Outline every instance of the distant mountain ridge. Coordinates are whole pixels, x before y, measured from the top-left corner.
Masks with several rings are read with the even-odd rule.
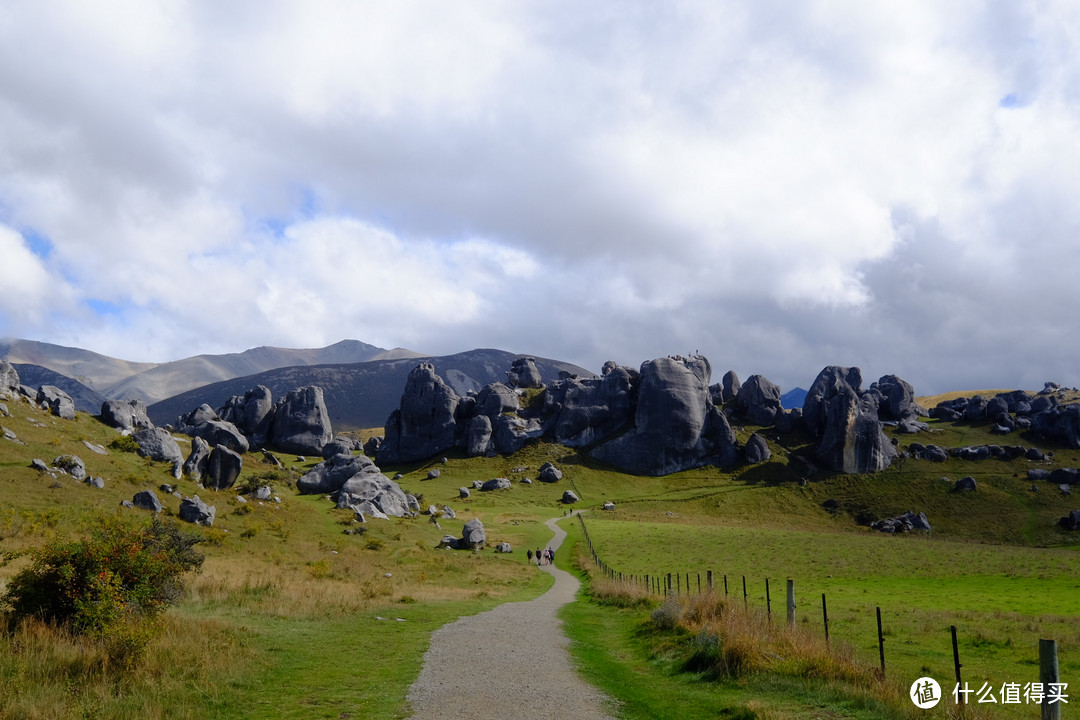
[[[398,408],[409,372],[421,362],[433,363],[437,373],[461,396],[491,383],[505,381],[515,358],[532,356],[545,382],[554,381],[563,371],[583,377],[594,376],[589,370],[565,362],[494,349],[477,349],[447,356],[428,356],[366,361],[358,363],[314,366],[292,366],[206,385],[153,404],[148,409],[148,414],[155,424],[175,423],[177,417],[205,403],[216,409],[224,405],[233,395],[240,396],[259,384],[270,389],[276,400],[298,386],[315,385],[322,387],[329,416],[335,430],[382,427],[392,411]]]
[[[345,340],[319,349],[293,349],[263,346],[235,353],[217,355],[205,354],[166,363],[138,363],[113,358],[89,351],[30,340],[0,339],[0,357],[14,364],[34,365],[74,379],[105,398],[126,400],[139,399],[148,405],[204,385],[284,367],[306,365],[345,364],[377,359],[415,357],[421,354],[401,348],[388,350],[355,340]]]

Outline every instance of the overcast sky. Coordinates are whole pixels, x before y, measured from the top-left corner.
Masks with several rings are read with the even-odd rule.
[[[633,367],[650,358],[701,351],[715,372],[761,373],[785,388],[808,385],[825,364],[858,365],[867,382],[890,372],[912,381],[918,394],[990,387],[1040,389],[1045,379],[1080,386],[1080,245],[1080,4],[1073,2],[703,0],[699,2],[509,1],[433,2],[52,2],[0,3],[0,335],[76,346],[128,360],[161,361],[259,346],[319,347],[347,338],[438,355],[491,346],[574,362],[597,372],[607,358]]]

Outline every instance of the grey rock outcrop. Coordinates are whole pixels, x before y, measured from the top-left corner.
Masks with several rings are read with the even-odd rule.
[[[481,487],[480,490],[484,492],[489,492],[497,490],[507,490],[511,488],[511,481],[504,477],[490,479],[484,482]]]
[[[465,487],[460,487],[458,491],[460,499],[467,499],[471,496],[471,492],[469,488]]]
[[[111,399],[102,403],[99,419],[108,426],[129,432],[154,427],[147,415],[146,405],[139,399],[126,401]]]
[[[461,543],[462,547],[466,549],[481,549],[486,543],[486,532],[483,524],[479,519],[475,518],[465,523]]]
[[[1069,447],[1075,449],[1080,448],[1080,405],[1073,404],[1062,406],[1056,406],[1042,411],[1032,417],[1031,431],[1038,437],[1063,443]]]
[[[539,421],[533,418],[525,418],[509,414],[498,415],[493,424],[493,441],[495,452],[510,454],[520,451],[529,441],[540,438],[543,433],[543,427]]]
[[[550,462],[546,462],[539,467],[538,478],[541,482],[550,483],[557,482],[563,478],[563,472]]]
[[[847,473],[868,473],[887,468],[898,452],[883,432],[879,415],[878,398],[870,394],[860,396],[861,372],[858,368],[843,368],[829,365],[821,371],[809,391],[804,405],[803,420],[809,432],[818,441],[815,450],[816,456],[831,469]]]
[[[522,357],[514,360],[510,370],[507,374],[508,385],[512,388],[538,389],[544,387],[543,378],[535,363],[535,359],[531,357]]]
[[[232,396],[218,412],[222,420],[233,424],[247,439],[251,447],[262,447],[268,443],[275,414],[275,408],[271,390],[263,385],[258,385],[241,396]]]
[[[143,457],[147,457],[152,460],[172,463],[183,462],[183,456],[179,446],[176,441],[168,431],[163,428],[155,427],[137,431],[131,436],[139,446],[138,454]]]
[[[75,404],[71,396],[56,386],[50,385],[43,385],[37,390],[36,402],[48,409],[50,413],[63,419],[75,419]]]
[[[915,531],[931,531],[931,527],[926,515],[921,512],[917,514],[913,512],[909,511],[899,517],[889,518],[877,521],[871,524],[871,528],[883,532],[891,534],[898,533],[903,533]]]
[[[297,490],[302,494],[331,494],[337,492],[349,480],[358,475],[381,475],[381,469],[368,457],[363,455],[355,456],[342,454],[332,457],[317,465],[297,481]]]
[[[352,476],[341,486],[336,495],[337,508],[350,508],[360,513],[378,518],[403,517],[412,514],[409,499],[398,484],[379,472],[365,472]]]
[[[893,420],[901,422],[915,421],[924,411],[916,404],[914,390],[911,384],[895,375],[885,375],[871,385],[870,390],[879,393],[882,399],[879,405],[879,418],[883,420]]]
[[[1058,522],[1058,525],[1067,530],[1072,531],[1080,530],[1080,510],[1072,510],[1069,514],[1060,518]]]
[[[208,527],[213,525],[216,517],[216,506],[209,506],[196,495],[192,497],[181,500],[178,514],[180,519],[190,523],[202,525]]]
[[[512,545],[507,542],[500,542],[495,545],[495,552],[500,553],[507,554],[512,553]]]
[[[240,454],[221,444],[214,446],[207,460],[205,485],[210,488],[218,490],[231,488],[235,483],[242,470],[244,460]]]
[[[772,457],[771,451],[766,440],[759,434],[753,433],[747,441],[743,451],[745,461],[749,464],[756,464],[767,461]]]
[[[726,403],[735,400],[741,389],[741,384],[738,376],[733,370],[729,370],[724,375],[722,379],[722,386],[721,397],[723,402]]]
[[[183,465],[183,473],[187,475],[198,483],[207,470],[207,464],[211,449],[208,443],[200,437],[195,436],[192,440],[192,449]]]
[[[517,412],[520,407],[517,395],[512,389],[501,383],[493,383],[482,388],[475,398],[475,413],[484,415],[494,421],[502,414]]]
[[[324,445],[321,452],[321,456],[325,459],[341,454],[351,455],[355,449],[356,443],[349,438],[341,436],[337,436],[328,443]]]
[[[645,362],[642,366],[633,428],[621,435],[598,446],[591,453],[593,457],[632,473],[648,475],[661,475],[711,463],[727,466],[738,460],[734,433],[723,414],[714,406],[708,389],[711,367],[704,357],[696,356],[692,358],[670,357]]]
[[[152,512],[159,513],[163,510],[163,505],[152,490],[147,490],[136,493],[133,497],[131,503],[137,508],[148,510]]]
[[[959,492],[973,492],[977,490],[977,482],[975,478],[971,476],[966,476],[958,480],[957,479],[954,489]]]
[[[320,455],[323,447],[333,439],[333,433],[325,402],[322,388],[317,386],[307,386],[291,390],[275,407],[270,444],[282,451],[303,454]]]
[[[392,413],[385,426],[384,439],[378,451],[377,460],[380,464],[395,464],[425,459],[454,448],[457,430],[455,415],[460,398],[436,373],[433,364],[423,363],[412,370],[408,376],[399,409]]]
[[[246,437],[233,423],[223,420],[209,405],[204,404],[177,420],[177,431],[192,437],[199,437],[203,439],[211,446],[222,445],[238,453],[245,453],[251,448]]]
[[[560,501],[565,504],[571,504],[575,503],[579,501],[579,497],[571,490],[565,490]]]
[[[741,386],[735,398],[735,411],[748,422],[755,425],[770,426],[774,424],[777,414],[782,411],[781,394],[780,388],[763,376],[754,374],[750,376]]]
[[[494,444],[492,438],[492,421],[487,415],[477,415],[469,420],[466,430],[466,454],[471,457],[485,456],[494,451]]]
[[[14,397],[18,395],[21,382],[17,370],[11,363],[6,360],[0,360],[0,393]]]
[[[53,467],[57,468],[72,476],[75,480],[83,480],[87,475],[85,464],[83,460],[77,456],[73,455],[62,455],[55,458],[52,462]]]
[[[545,395],[544,415],[549,418],[548,427],[554,441],[569,447],[580,447],[600,441],[627,426],[633,421],[635,399],[641,378],[637,371],[619,366],[610,361],[605,366],[601,378],[565,378],[548,385]]]

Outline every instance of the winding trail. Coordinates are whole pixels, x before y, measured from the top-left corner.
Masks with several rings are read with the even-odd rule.
[[[556,583],[540,598],[524,602],[507,603],[477,615],[461,618],[435,631],[420,674],[407,695],[414,710],[413,720],[588,720],[613,720],[603,707],[607,697],[578,677],[568,653],[569,640],[564,636],[557,614],[560,607],[573,601],[580,584],[573,575],[547,564],[539,569],[553,575]],[[557,551],[567,535],[554,518],[545,523],[555,534],[549,546]]]

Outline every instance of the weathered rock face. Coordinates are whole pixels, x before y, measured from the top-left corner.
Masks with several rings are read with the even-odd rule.
[[[266,445],[270,438],[275,409],[271,391],[265,386],[259,385],[240,396],[233,396],[218,412],[222,420],[231,423],[248,438],[251,447],[260,447]]]
[[[881,377],[877,382],[872,384],[870,389],[879,392],[883,400],[879,403],[879,418],[884,420],[907,421],[917,420],[921,410],[915,402],[914,390],[911,384],[895,375],[887,375]]]
[[[733,370],[729,370],[724,375],[722,379],[722,400],[726,403],[735,400],[741,389],[741,384],[738,376]]]
[[[531,440],[539,438],[543,433],[543,427],[539,421],[533,418],[524,418],[513,415],[500,415],[494,420],[493,435],[493,442],[495,450],[500,453],[511,454],[520,450]]]
[[[492,426],[491,419],[485,415],[479,415],[472,418],[468,421],[466,433],[466,452],[471,457],[483,456],[494,450],[494,446],[492,438]]]
[[[486,481],[481,486],[480,490],[484,492],[489,492],[497,490],[509,490],[511,487],[511,481],[503,476],[499,478],[493,478]]]
[[[419,365],[410,372],[402,397],[400,408],[392,413],[385,427],[384,439],[379,449],[377,459],[380,464],[391,464],[409,462],[430,457],[454,447],[457,430],[455,414],[460,398],[435,372],[434,366],[428,362]]]
[[[102,405],[99,417],[104,424],[123,431],[132,432],[154,426],[148,417],[145,404],[141,401],[136,399],[127,402],[119,400],[106,400]]]
[[[232,423],[224,420],[205,403],[186,415],[178,418],[177,427],[178,432],[194,437],[199,437],[203,439],[211,446],[222,445],[238,453],[246,453],[249,449],[249,444],[247,439],[241,431]]]
[[[65,419],[75,419],[75,407],[74,400],[65,392],[56,386],[44,385],[37,390],[36,402],[40,405],[46,406],[52,415]]]
[[[380,518],[393,517],[403,517],[412,513],[409,499],[397,483],[387,477],[380,472],[365,472],[353,476],[346,481],[336,493],[337,508],[349,508],[364,515]]]
[[[196,495],[191,498],[183,499],[180,504],[179,511],[179,517],[184,521],[209,527],[212,526],[216,517],[216,506],[208,506]]]
[[[520,407],[516,393],[510,388],[500,383],[494,383],[486,386],[477,394],[475,405],[475,413],[489,417],[493,421],[502,414],[507,413],[517,412]]]
[[[511,370],[507,373],[508,385],[512,388],[534,388],[536,389],[544,387],[542,376],[535,364],[535,359],[531,357],[516,358],[512,363]]]
[[[341,454],[330,458],[316,466],[297,481],[297,489],[302,494],[331,494],[336,492],[351,478],[358,475],[381,475],[381,469],[367,456],[356,456]]]
[[[871,401],[863,402],[851,387],[843,387],[825,404],[825,425],[815,454],[831,469],[849,473],[865,473],[874,472],[888,467],[897,452],[883,432],[876,405]]]
[[[1072,404],[1064,406],[1058,406],[1040,412],[1032,417],[1031,430],[1038,436],[1063,443],[1072,448],[1080,448],[1080,405]]]
[[[325,459],[341,454],[351,455],[356,448],[356,444],[352,439],[342,436],[337,436],[328,443],[324,445],[321,452],[321,456]]]
[[[198,483],[207,470],[207,464],[211,449],[208,443],[200,437],[194,437],[192,440],[192,448],[190,453],[182,468],[183,472]]]
[[[465,548],[470,549],[480,549],[486,544],[486,532],[482,522],[478,519],[472,519],[464,524],[461,546]]]
[[[538,478],[541,482],[550,483],[558,482],[563,476],[563,472],[550,462],[545,462],[539,469]]]
[[[578,502],[579,498],[574,492],[570,490],[565,490],[560,501],[565,504],[572,504]]]
[[[138,454],[156,461],[162,461],[176,463],[183,462],[183,456],[178,444],[167,430],[155,427],[138,431],[132,435],[139,447]]]
[[[152,490],[146,490],[135,494],[132,500],[134,507],[151,511],[151,512],[160,513],[164,507],[156,495]]]
[[[861,387],[861,372],[859,368],[847,368],[835,366],[828,366],[821,371],[809,389],[803,408],[803,423],[813,437],[820,438],[824,433],[825,429],[828,402],[845,388],[856,390]]]
[[[902,515],[894,518],[889,518],[877,521],[871,524],[871,528],[877,530],[891,534],[898,533],[904,533],[914,531],[931,531],[931,527],[926,515],[921,512],[916,514],[910,510]]]
[[[744,459],[749,464],[757,464],[771,459],[771,451],[766,440],[759,434],[753,433],[748,440],[744,448]]]
[[[86,478],[87,473],[83,460],[77,456],[73,455],[62,455],[55,458],[52,463],[53,466],[67,473],[77,480],[82,480]]]
[[[603,439],[631,423],[634,415],[634,401],[641,378],[636,371],[607,362],[601,378],[580,379],[569,378],[550,384],[545,395],[544,415],[550,417],[548,425],[555,441],[569,447],[580,447]]]
[[[322,388],[317,386],[305,386],[291,391],[275,406],[270,444],[284,452],[319,455],[323,447],[333,439],[333,432],[326,407]]]
[[[750,376],[741,386],[735,398],[736,411],[750,423],[763,426],[772,426],[778,413],[782,411],[781,392],[779,387],[762,376],[754,374]]]
[[[208,457],[206,471],[206,486],[218,490],[230,488],[234,485],[242,469],[243,459],[240,454],[223,445],[216,445]]]
[[[713,405],[708,389],[711,369],[706,358],[699,356],[691,358],[663,358],[643,363],[640,373],[641,380],[633,428],[622,435],[598,446],[591,452],[592,456],[632,473],[651,475],[661,475],[709,463],[732,464],[737,456],[733,433],[726,419]]]
[[[5,360],[0,360],[0,393],[7,394],[13,396],[17,395],[20,387],[20,379],[17,371],[11,363]]]

